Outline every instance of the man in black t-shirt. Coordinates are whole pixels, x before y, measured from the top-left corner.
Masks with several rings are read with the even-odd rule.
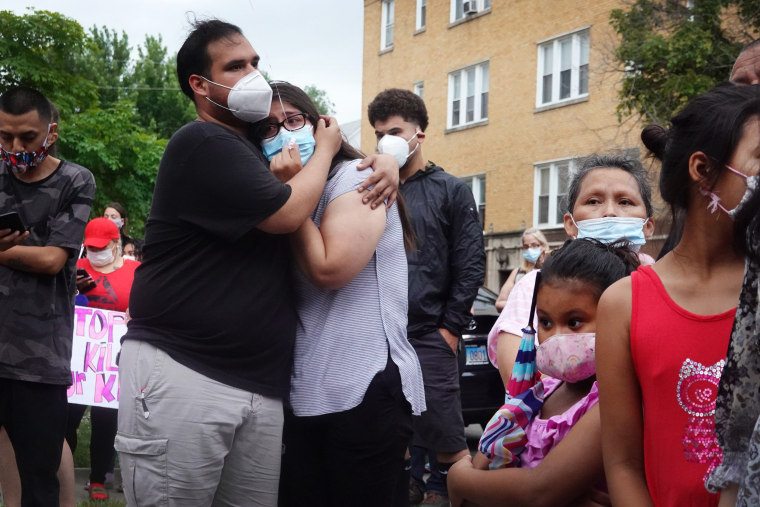
[[[56,474],[60,463],[67,416],[67,388],[71,383],[70,363],[72,347],[76,261],[95,192],[94,176],[85,168],[49,155],[48,151],[59,137],[51,103],[43,94],[30,88],[18,87],[6,90],[0,98],[0,214],[16,212],[26,232],[0,227],[0,426],[6,429],[14,450],[21,482],[23,505],[59,505],[59,486]]]
[[[168,496],[169,503],[183,506],[221,504],[276,505],[281,451],[282,400],[288,393],[296,320],[291,289],[287,236],[306,220],[320,198],[332,158],[342,141],[336,122],[321,120],[315,127],[316,150],[307,164],[284,185],[272,173],[259,149],[247,139],[250,123],[268,117],[272,91],[257,69],[259,57],[238,27],[218,20],[198,22],[177,55],[177,72],[183,92],[194,101],[199,119],[181,128],[169,141],[160,165],[145,236],[144,261],[136,272],[129,305],[131,317],[120,359],[121,382],[119,428],[115,443],[119,453],[127,502],[134,505]],[[284,150],[282,157],[298,156],[297,150]]]

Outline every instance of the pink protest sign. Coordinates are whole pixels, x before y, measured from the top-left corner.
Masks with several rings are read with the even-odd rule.
[[[72,374],[72,384],[69,388],[67,394],[70,403],[118,408],[119,390],[118,368],[116,361],[120,346],[120,340],[127,330],[125,313],[121,312],[75,306],[75,313],[71,366]]]

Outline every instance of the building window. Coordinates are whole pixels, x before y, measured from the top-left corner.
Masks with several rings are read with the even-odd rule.
[[[414,85],[413,92],[417,95],[424,100],[424,83],[422,81],[414,83]]]
[[[448,128],[466,125],[488,119],[488,88],[489,72],[488,61],[449,73]]]
[[[588,28],[580,31],[539,44],[538,49],[537,107],[582,97],[588,96],[589,60],[589,33]]]
[[[486,177],[484,173],[479,175],[471,176],[463,178],[462,179],[472,191],[475,202],[477,206],[478,213],[481,226],[483,227],[485,222],[485,191]]]
[[[454,22],[467,17],[467,16],[487,10],[491,8],[491,0],[451,0],[450,22]]]
[[[535,169],[534,192],[534,213],[533,222],[538,227],[558,227],[563,225],[563,218],[565,211],[567,189],[570,175],[574,169],[574,159],[566,159],[548,163],[536,164]]]
[[[416,30],[420,30],[426,27],[426,0],[417,0],[416,5]]]
[[[395,0],[383,0],[382,3],[381,26],[381,50],[387,49],[393,47],[394,25],[394,14]]]

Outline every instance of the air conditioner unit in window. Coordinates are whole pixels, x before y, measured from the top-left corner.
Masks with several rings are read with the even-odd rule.
[[[470,0],[468,1],[464,1],[463,4],[463,12],[465,16],[477,13],[477,0]]]

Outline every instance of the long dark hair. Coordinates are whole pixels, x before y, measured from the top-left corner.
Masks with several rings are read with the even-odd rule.
[[[734,241],[737,250],[746,252],[747,257],[755,263],[760,263],[760,187],[758,187],[742,205],[736,216]]]
[[[663,198],[670,206],[675,220],[678,209],[684,210],[688,208],[691,183],[689,175],[689,159],[693,153],[702,152],[708,156],[708,169],[704,176],[709,186],[713,185],[725,169],[743,134],[746,121],[754,115],[760,115],[760,87],[722,83],[711,90],[690,100],[684,108],[671,119],[671,126],[667,129],[659,125],[650,125],[644,128],[641,135],[642,142],[656,158],[662,161],[660,176],[660,191]]]
[[[320,118],[318,111],[310,97],[299,87],[283,81],[274,81],[269,83],[273,90],[273,103],[279,102],[288,103],[306,115],[312,125],[316,127]],[[398,211],[402,226],[405,250],[409,253],[415,249],[415,236],[405,201],[399,192],[397,196]],[[334,176],[340,163],[347,161],[365,158],[365,154],[350,145],[344,138],[338,151],[332,160],[331,169],[328,175],[328,180]],[[261,129],[265,124],[266,119],[254,125],[253,133],[256,142],[260,144],[262,138]]]
[[[629,275],[639,267],[638,257],[630,249],[627,242],[617,242],[613,244],[606,244],[594,239],[585,238],[581,239],[567,240],[561,248],[552,252],[550,256],[544,261],[541,271],[541,284],[553,285],[557,282],[566,280],[577,281],[588,285],[593,289],[596,300],[600,298],[602,293],[614,282]]]

